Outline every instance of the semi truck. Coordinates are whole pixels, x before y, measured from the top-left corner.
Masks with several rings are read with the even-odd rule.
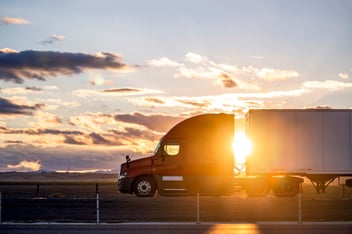
[[[271,191],[277,197],[294,196],[300,191],[300,186],[305,177],[310,180],[318,193],[325,192],[326,187],[338,177],[347,177],[352,176],[352,110],[348,109],[252,109],[245,114],[245,132],[252,145],[252,149],[247,156],[244,165],[245,176],[240,176],[235,173],[236,151],[232,148],[235,131],[235,114],[204,114],[185,119],[170,129],[161,139],[151,156],[133,160],[126,156],[126,161],[120,165],[120,172],[118,182],[118,188],[120,193],[133,193],[137,196],[152,196],[157,192],[161,195],[191,195],[197,193],[204,195],[225,195],[233,193],[236,183],[243,187],[248,196],[265,196]],[[347,179],[346,186],[352,185],[352,179]]]

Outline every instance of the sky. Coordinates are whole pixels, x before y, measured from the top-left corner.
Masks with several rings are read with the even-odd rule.
[[[117,171],[128,153],[132,159],[149,155],[163,134],[175,124],[188,117],[205,113],[234,113],[239,124],[249,108],[352,108],[352,2],[348,0],[304,1],[272,0],[231,0],[125,1],[115,0],[85,1],[81,0],[45,1],[34,1],[0,0],[0,171],[34,171],[38,170],[59,171]]]

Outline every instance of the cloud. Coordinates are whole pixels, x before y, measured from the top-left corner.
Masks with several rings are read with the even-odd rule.
[[[255,68],[250,68],[249,71],[248,72],[253,73],[256,77],[269,81],[283,80],[287,80],[291,78],[295,78],[299,76],[299,73],[295,71],[291,70],[283,70],[268,68],[255,69]],[[253,70],[251,71],[250,71],[251,69]]]
[[[154,131],[161,132],[165,132],[178,122],[179,122],[184,119],[183,117],[157,114],[146,115],[138,112],[134,112],[136,113],[128,114],[116,114],[115,116],[115,120],[123,122],[136,124],[144,126],[149,129]]]
[[[25,142],[18,140],[5,140],[4,143],[9,144],[22,144]]]
[[[121,144],[120,139],[113,134],[107,132],[103,133],[99,133],[95,132],[87,133],[83,131],[66,129],[44,128],[29,128],[21,129],[7,128],[5,127],[0,129],[0,134],[7,134],[12,136],[15,138],[20,139],[22,134],[25,138],[26,142],[23,143],[30,145],[44,146],[47,147],[50,145],[55,146],[64,144],[79,145],[102,145],[115,146]]]
[[[303,83],[303,87],[305,88],[312,89],[325,89],[333,91],[339,90],[347,88],[352,88],[352,83],[350,82],[345,82],[333,80],[326,80],[324,81],[308,81]]]
[[[210,96],[200,96],[196,97],[182,96],[175,96],[171,97],[165,96],[139,97],[131,98],[130,100],[134,105],[153,108],[170,108],[170,110],[178,109],[189,110],[195,113],[218,113],[216,112],[234,113],[242,115],[250,108],[283,108],[284,103],[281,102],[289,98],[302,96],[311,92],[308,88],[298,88],[296,89],[278,91],[262,92],[238,93],[226,94]],[[280,102],[276,101],[280,99]]]
[[[113,143],[103,137],[102,135],[96,133],[92,133],[88,135],[91,137],[93,145],[94,144],[96,144],[109,145]]]
[[[142,88],[144,89],[139,88],[123,87],[124,88],[119,88],[102,90],[101,92],[107,94],[127,95],[142,94],[158,94],[163,93],[163,91],[157,90],[148,89]]]
[[[79,145],[50,147],[44,148],[31,145],[9,145],[1,149],[0,167],[0,171],[32,171],[39,167],[39,161],[41,166],[38,170],[50,170],[57,171],[55,170],[67,171],[68,168],[73,171],[77,170],[98,169],[98,170],[105,169],[111,169],[116,173],[121,163],[125,161],[125,155],[129,154],[136,159],[136,154],[129,150],[112,148],[96,149]],[[16,166],[19,168],[9,168],[8,165],[12,166]],[[29,164],[25,162],[29,162],[34,164]],[[33,165],[33,168],[28,166]]]
[[[81,73],[86,69],[107,69],[122,70],[127,69],[127,65],[121,61],[120,55],[110,52],[103,52],[94,54],[78,53],[47,51],[37,51],[29,50],[18,52],[11,51],[4,49],[0,51],[0,80],[9,81],[17,83],[23,83],[24,79],[30,79],[45,80],[49,77],[55,77],[59,75],[63,75],[67,76]]]
[[[232,88],[238,86],[236,82],[233,79],[232,80],[230,76],[225,73],[222,74],[223,79],[221,80],[223,87],[228,88]]]
[[[25,19],[21,18],[7,17],[3,17],[1,20],[2,23],[5,24],[29,24],[29,21]]]
[[[63,35],[59,35],[53,34],[52,36],[40,42],[43,45],[55,44],[54,43],[59,41],[63,41],[65,37]]]
[[[35,111],[41,109],[44,107],[44,104],[24,105],[19,105],[12,102],[4,98],[0,98],[0,115],[32,115],[34,110]]]
[[[130,96],[134,95],[153,94],[159,94],[163,93],[163,91],[157,90],[148,89],[140,88],[127,87],[124,87],[120,88],[114,88],[97,91],[95,90],[77,90],[73,91],[73,94],[79,97],[86,98],[86,97],[102,95],[115,96]]]
[[[46,135],[84,135],[84,133],[80,131],[76,130],[66,130],[58,129],[38,128],[34,128],[18,129],[14,129],[5,127],[1,127],[3,128],[0,128],[0,133],[5,134],[16,134],[33,135],[37,135],[41,136]]]
[[[349,74],[347,73],[339,73],[338,75],[341,79],[346,80],[350,79],[349,78]]]
[[[207,58],[192,52],[188,52],[185,56],[186,60],[191,62],[194,63],[199,63],[203,62],[207,60]]]
[[[3,53],[17,53],[17,51],[13,49],[9,48],[2,48],[4,49],[0,49],[0,54]]]
[[[87,144],[82,141],[78,141],[80,140],[74,138],[74,136],[65,136],[65,138],[64,143],[74,145],[85,145]]]
[[[181,66],[184,64],[178,63],[168,58],[162,57],[164,58],[161,58],[157,60],[151,60],[147,61],[147,64],[151,66],[158,67],[170,66],[175,67]]]
[[[113,82],[109,80],[105,80],[103,77],[102,78],[100,74],[96,74],[94,78],[90,79],[90,83],[92,86],[96,86],[109,85],[113,84]]]
[[[42,89],[37,87],[31,86],[33,87],[27,87],[23,88],[21,87],[12,88],[8,88],[0,89],[0,92],[7,95],[24,94],[31,94],[39,92],[43,91],[42,90]]]
[[[160,136],[177,122],[184,119],[180,117],[163,115],[147,115],[139,113],[130,115],[121,115],[92,113],[69,118],[70,128],[65,127],[60,118],[56,115],[39,111],[34,117],[37,122],[29,123],[27,128],[12,128],[5,125],[0,126],[0,140],[7,145],[16,143],[6,141],[10,138],[14,141],[20,142],[26,145],[32,145],[46,147],[64,145],[89,146],[99,147],[104,146],[113,147],[132,146],[134,151],[144,152],[146,151],[150,152],[155,142]]]
[[[315,106],[309,106],[303,108],[305,109],[334,109],[330,106],[326,105],[317,105]]]
[[[253,55],[249,56],[249,58],[254,59],[265,59],[263,58],[265,57],[256,55]]]
[[[61,124],[63,123],[60,117],[54,114],[49,113],[47,112],[37,111],[34,116],[34,117],[36,121],[35,123],[30,123],[29,125],[33,126],[37,125],[38,126],[56,125]]]
[[[16,169],[17,171],[26,170],[37,171],[41,168],[41,164],[40,161],[28,161],[24,160],[22,161],[21,161],[17,164],[11,165],[13,164],[9,164],[8,163],[7,168],[12,169]]]
[[[240,68],[234,65],[226,64],[222,64],[211,61],[206,57],[190,52],[185,55],[186,60],[192,63],[191,65],[187,64],[179,67],[177,72],[175,75],[176,78],[181,77],[191,78],[210,79],[214,80],[224,88],[238,88],[248,90],[253,90],[260,91],[260,82],[272,82],[292,79],[299,77],[299,72],[292,70],[286,70],[270,68],[257,68],[250,66]]]

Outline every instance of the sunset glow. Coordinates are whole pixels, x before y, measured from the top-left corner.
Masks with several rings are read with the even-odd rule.
[[[233,144],[233,148],[235,157],[235,164],[241,164],[245,163],[246,159],[246,156],[252,151],[252,147],[253,147],[252,143],[246,136],[245,132],[236,132]]]
[[[206,1],[201,0],[185,1],[125,1],[119,0],[77,1],[30,1],[1,1],[0,13],[0,171],[64,170],[88,170],[92,169],[117,171],[127,154],[133,159],[149,156],[160,138],[177,123],[192,116],[210,113],[235,114],[236,121],[243,119],[248,109],[311,108],[352,108],[352,27],[351,0],[321,1],[239,0]],[[243,162],[249,147],[238,135],[235,149],[237,162]]]

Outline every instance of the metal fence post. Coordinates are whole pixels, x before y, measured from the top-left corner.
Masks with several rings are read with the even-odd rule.
[[[0,225],[2,222],[2,194],[0,191]]]
[[[98,182],[96,185],[96,223],[99,224],[100,222],[100,214],[99,199],[99,193]]]
[[[298,223],[301,224],[302,222],[302,214],[301,212],[302,208],[301,210],[302,195],[301,190],[298,195]]]
[[[200,206],[199,195],[199,191],[197,194],[197,224],[200,224]]]

